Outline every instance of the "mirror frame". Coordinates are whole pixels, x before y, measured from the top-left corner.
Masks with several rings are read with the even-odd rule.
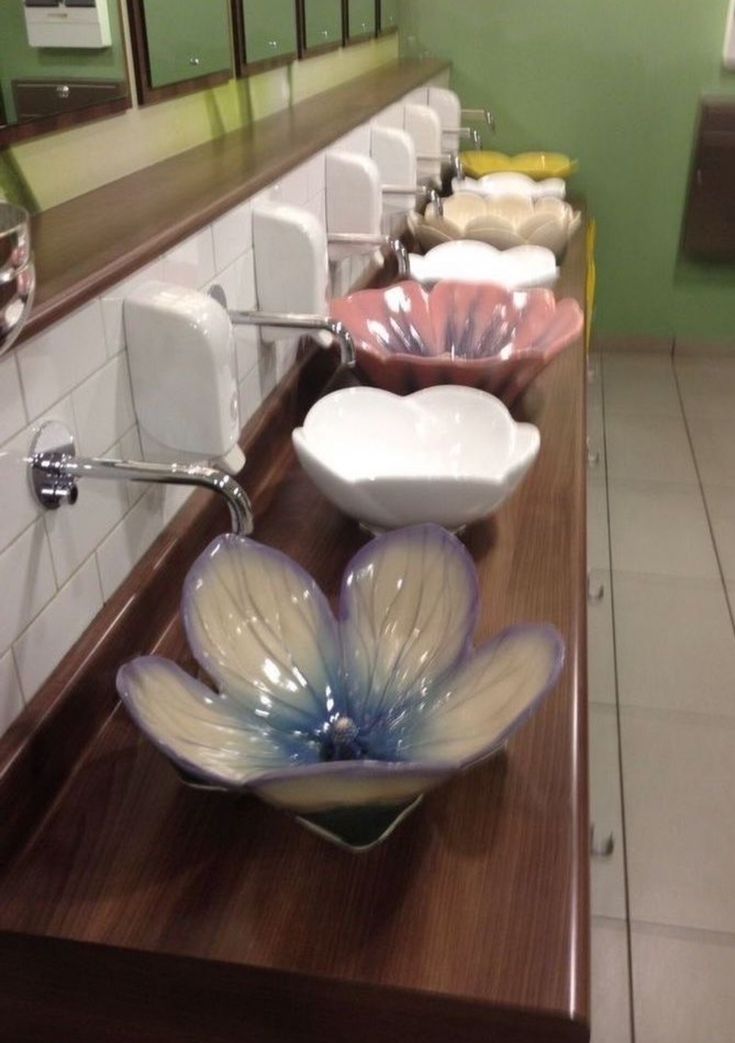
[[[246,29],[246,20],[243,14],[242,0],[231,0],[233,34],[236,77],[242,78],[262,72],[292,64],[299,58],[300,25],[299,20],[298,3],[294,0],[294,14],[296,34],[296,47],[293,51],[271,59],[265,59],[253,62],[247,62]]]
[[[120,28],[120,37],[123,47],[123,56],[127,89],[125,96],[94,105],[25,122],[0,126],[0,150],[44,134],[71,129],[77,126],[113,116],[121,113],[131,108],[133,103],[131,73],[127,52],[125,28],[121,6],[123,0],[113,0]]]
[[[376,0],[376,37],[383,37],[398,32],[399,28],[398,25],[388,27],[384,27],[382,23],[382,0]]]
[[[345,47],[349,47],[368,42],[378,37],[379,21],[379,0],[374,0],[375,13],[374,16],[375,27],[373,32],[364,33],[354,37],[350,37],[349,32],[349,0],[342,0],[343,8],[343,38]]]
[[[145,24],[144,0],[127,0],[129,20],[131,46],[133,55],[138,102],[140,106],[153,104],[211,88],[225,83],[233,78],[232,64],[228,69],[159,87],[151,87],[150,70],[150,62]]]
[[[318,56],[341,49],[345,46],[346,33],[344,0],[340,0],[340,13],[342,24],[342,31],[338,40],[312,47],[307,47],[306,36],[306,0],[296,0],[297,10],[297,35],[299,51],[298,56],[300,60]]]

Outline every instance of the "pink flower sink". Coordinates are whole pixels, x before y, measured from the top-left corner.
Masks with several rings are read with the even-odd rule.
[[[385,289],[363,291],[332,302],[331,314],[348,328],[356,343],[358,371],[370,384],[402,395],[427,387],[444,384],[458,384],[485,389],[511,406],[547,364],[583,333],[583,311],[574,299],[556,300],[551,290],[510,291],[498,286],[441,281],[429,293],[417,282],[405,281]]]

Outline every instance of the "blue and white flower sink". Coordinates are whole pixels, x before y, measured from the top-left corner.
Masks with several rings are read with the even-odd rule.
[[[116,683],[124,704],[143,731],[192,783],[229,790],[252,791],[269,803],[290,810],[315,831],[354,849],[366,849],[385,837],[424,794],[454,774],[494,754],[552,691],[564,661],[563,641],[552,627],[534,623],[509,628],[475,651],[471,645],[479,610],[477,574],[469,554],[456,538],[434,524],[393,531],[368,543],[349,563],[343,579],[337,620],[315,581],[286,555],[248,539],[227,535],[217,538],[195,563],[185,581],[181,612],[194,656],[216,687],[212,689],[161,657],[141,657],[121,667]]]

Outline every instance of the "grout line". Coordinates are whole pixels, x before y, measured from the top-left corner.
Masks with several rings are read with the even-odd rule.
[[[711,517],[710,511],[701,476],[698,460],[684,403],[677,371],[675,363],[672,365],[676,387],[688,440],[693,459],[699,487],[711,540],[717,564],[718,570],[733,631],[735,634],[735,617],[728,590],[724,571]]]
[[[630,887],[628,871],[627,836],[621,718],[619,694],[618,671],[618,657],[616,637],[611,518],[609,488],[610,484],[609,469],[606,465],[604,477],[608,533],[609,581],[611,609],[611,620],[613,651],[615,697],[615,714],[618,744],[619,792],[621,816],[624,895],[626,915],[626,935],[630,1033],[631,1043],[636,1043],[635,1016],[632,937],[630,899]],[[604,389],[604,363],[601,358],[600,372],[601,390],[601,403],[603,426],[603,451],[606,464],[608,459],[606,421],[606,411]]]
[[[692,942],[697,941],[701,943],[735,948],[735,933],[730,931],[720,931],[709,928],[691,927],[644,920],[633,920],[632,927],[641,932],[675,939],[686,942]]]

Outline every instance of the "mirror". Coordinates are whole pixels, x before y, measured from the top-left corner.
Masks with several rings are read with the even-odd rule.
[[[145,104],[161,101],[226,82],[232,75],[232,38],[230,24],[229,0],[128,0],[129,15],[139,102]]]
[[[300,7],[300,56],[306,57],[323,53],[341,46],[343,42],[343,19],[342,0],[301,0]]]
[[[376,0],[347,0],[345,7],[346,22],[345,27],[345,35],[346,43],[362,42],[375,36],[376,32]]]
[[[233,0],[233,19],[235,30],[236,67],[239,75],[246,75],[287,64],[296,59],[298,50],[296,5],[293,0]]]
[[[119,0],[0,0],[0,146],[123,111],[131,105]]]
[[[379,35],[384,35],[388,33],[397,31],[398,27],[398,0],[378,0]]]

